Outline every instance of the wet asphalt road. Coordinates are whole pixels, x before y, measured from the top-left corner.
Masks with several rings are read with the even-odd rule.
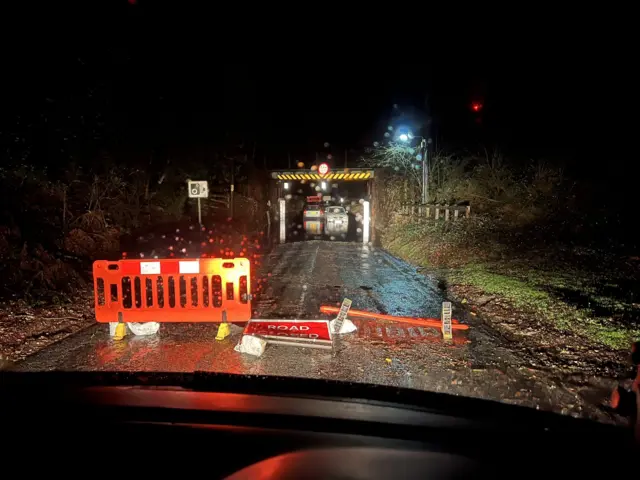
[[[217,324],[164,324],[157,335],[146,337],[127,336],[123,341],[114,341],[108,336],[108,325],[95,325],[48,348],[15,365],[13,370],[114,371],[205,371],[331,379],[406,387],[486,398],[603,420],[609,419],[597,408],[598,398],[585,401],[584,395],[543,372],[529,367],[517,350],[474,318],[454,309],[454,317],[472,325],[469,331],[454,333],[454,343],[444,343],[438,330],[374,321],[355,321],[359,331],[337,338],[333,351],[268,345],[264,355],[258,358],[235,352],[233,348],[241,337],[242,328],[233,325],[231,336],[223,341],[215,341]],[[264,291],[254,303],[254,318],[328,318],[318,313],[321,305],[339,305],[344,297],[352,299],[354,308],[404,316],[439,317],[443,297],[435,278],[419,273],[415,268],[380,249],[356,243],[321,241],[302,241],[279,246],[263,260],[260,275],[267,282]],[[596,396],[609,394],[604,387]]]

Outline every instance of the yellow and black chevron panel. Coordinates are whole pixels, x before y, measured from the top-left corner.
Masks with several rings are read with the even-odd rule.
[[[274,177],[280,180],[338,180],[357,181],[368,180],[374,177],[374,170],[349,170],[347,171],[337,171],[331,172],[323,176],[316,172],[298,172],[294,171],[290,172],[274,172]]]

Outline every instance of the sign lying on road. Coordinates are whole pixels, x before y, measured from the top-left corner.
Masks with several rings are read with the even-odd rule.
[[[258,336],[267,339],[269,343],[284,345],[332,349],[332,336],[329,327],[329,322],[325,320],[251,320],[247,325],[243,334]]]

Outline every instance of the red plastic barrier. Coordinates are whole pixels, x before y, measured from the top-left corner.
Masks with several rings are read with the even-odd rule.
[[[166,259],[147,261],[140,260],[94,261],[93,268],[96,321],[101,322],[222,322],[224,311],[228,322],[247,322],[251,317],[250,261],[246,258],[193,260]]]

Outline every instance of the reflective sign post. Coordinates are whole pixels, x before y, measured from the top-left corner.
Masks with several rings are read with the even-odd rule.
[[[442,328],[443,338],[446,340],[452,340],[452,306],[451,302],[442,302]]]
[[[369,244],[370,213],[370,201],[364,201],[363,206],[363,244]]]
[[[280,218],[279,221],[280,225],[280,229],[279,233],[280,243],[286,243],[286,225],[285,218],[286,214],[285,207],[285,199],[279,199],[279,214]]]

